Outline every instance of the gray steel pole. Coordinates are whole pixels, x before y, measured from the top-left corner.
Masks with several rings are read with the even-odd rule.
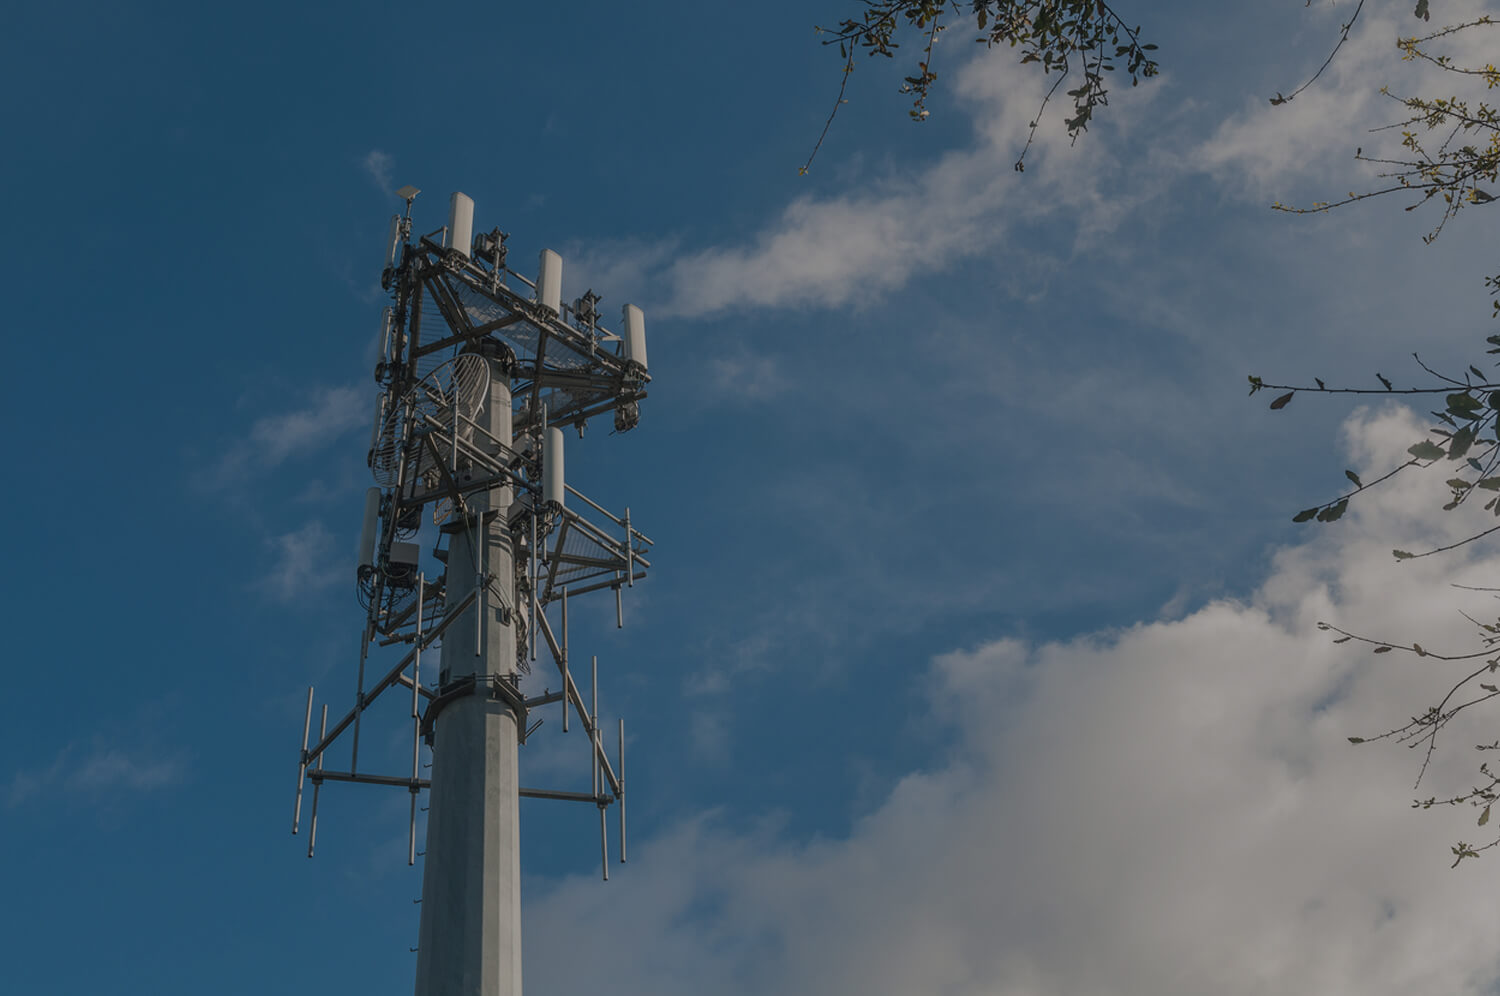
[[[444,633],[440,661],[441,688],[472,677],[475,692],[448,703],[435,727],[415,991],[418,996],[521,996],[519,822],[517,761],[519,737],[518,718],[506,702],[489,694],[494,680],[511,681],[516,664],[516,621],[519,611],[514,588],[514,551],[505,519],[514,494],[509,486],[471,497],[468,512],[479,517],[479,529],[459,515],[450,536],[446,600],[456,606],[484,576],[498,597],[479,599],[465,611],[477,614],[472,626],[461,620]],[[490,396],[475,421],[498,440],[508,443],[513,439],[509,357],[492,351]]]

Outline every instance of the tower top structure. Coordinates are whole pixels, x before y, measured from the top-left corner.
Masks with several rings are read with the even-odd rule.
[[[474,202],[462,192],[450,196],[447,225],[413,238],[412,208],[419,191],[410,185],[398,191],[406,212],[392,216],[380,283],[393,299],[382,313],[375,410],[367,458],[375,485],[366,491],[356,584],[365,613],[352,707],[330,728],[325,704],[316,741],[310,741],[315,691],[309,687],[292,832],[300,830],[305,783],[313,783],[307,855],[314,855],[320,789],[328,780],[405,787],[411,795],[408,863],[416,862],[418,797],[431,789],[418,961],[418,996],[457,993],[520,996],[518,797],[589,802],[598,808],[604,879],[609,857],[606,809],[618,803],[620,860],[625,861],[624,720],[613,761],[606,751],[598,714],[597,656],[591,656],[590,701],[586,703],[569,661],[568,600],[590,592],[613,591],[617,625],[624,626],[623,591],[647,574],[651,541],[633,525],[628,507],[618,516],[567,484],[562,430],[608,416],[616,433],[636,428],[649,383],[644,312],[626,303],[617,332],[605,327],[592,289],[569,304],[561,301],[562,258],[542,249],[534,280],[509,268],[508,232],[474,230]],[[590,790],[523,788],[517,776],[517,750],[543,721],[532,715],[559,704],[564,732],[572,714],[588,742]],[[394,690],[409,693],[410,773],[371,772],[360,768],[360,731],[372,704]],[[558,689],[524,690],[522,680],[544,654],[556,667]],[[348,743],[348,768],[333,766],[331,750]],[[432,779],[422,777],[422,744],[432,750]],[[429,657],[441,654],[435,679]]]

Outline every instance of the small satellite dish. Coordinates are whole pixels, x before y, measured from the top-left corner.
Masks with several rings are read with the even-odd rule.
[[[396,196],[408,202],[412,201],[421,191],[410,184],[402,187],[395,192]]]
[[[444,426],[450,432],[456,415],[462,415],[458,433],[466,438],[473,432],[465,423],[476,418],[489,393],[490,367],[485,358],[477,353],[465,352],[444,362],[425,376],[411,391],[415,412]]]
[[[406,420],[404,406],[397,405],[386,414],[370,454],[370,468],[375,482],[383,488],[394,487],[398,481],[403,437],[402,427]]]

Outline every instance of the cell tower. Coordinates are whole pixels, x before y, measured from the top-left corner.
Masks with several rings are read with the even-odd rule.
[[[646,575],[651,541],[632,525],[628,508],[618,517],[572,488],[564,479],[563,430],[609,414],[618,433],[635,427],[648,381],[643,313],[627,303],[619,335],[599,324],[598,297],[591,290],[567,307],[560,300],[562,258],[544,249],[535,282],[507,268],[507,232],[473,233],[473,200],[454,192],[446,227],[412,240],[411,210],[416,187],[396,191],[407,207],[392,219],[381,285],[394,299],[383,313],[377,401],[368,459],[376,485],[366,493],[357,582],[364,618],[353,707],[330,728],[324,704],[316,742],[309,745],[315,689],[308,688],[292,833],[300,828],[305,781],[312,784],[307,856],[315,852],[319,792],[326,781],[405,787],[412,796],[408,864],[415,864],[418,799],[430,788],[415,989],[418,996],[521,996],[519,797],[587,802],[598,808],[603,878],[608,879],[607,809],[618,802],[618,860],[625,861],[624,721],[619,721],[615,762],[607,754],[598,716],[597,656],[591,658],[588,702],[569,663],[568,599],[599,590],[615,593],[617,625],[623,626],[622,590]],[[518,749],[542,722],[537,711],[559,703],[564,732],[572,712],[589,744],[591,788],[587,793],[521,787],[518,776]],[[360,727],[368,709],[390,691],[410,725],[412,749],[409,774],[368,772],[359,766]],[[558,688],[527,697],[521,684],[543,649],[556,666]],[[347,740],[348,768],[335,770],[329,750]],[[421,743],[431,746],[431,779],[422,778]],[[422,666],[439,647],[436,679]],[[376,663],[384,650],[399,661]]]

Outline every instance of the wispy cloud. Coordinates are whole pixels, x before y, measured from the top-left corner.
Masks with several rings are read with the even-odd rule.
[[[285,602],[319,591],[337,582],[351,564],[343,562],[353,558],[338,558],[333,551],[333,538],[321,522],[311,521],[297,530],[274,537],[270,542],[273,552],[273,567],[260,581],[260,587],[274,599]]]
[[[605,326],[614,328],[619,324],[620,308],[626,303],[640,303],[647,299],[648,289],[660,278],[660,274],[676,255],[680,247],[679,239],[669,237],[656,240],[634,239],[599,240],[564,245],[560,251],[564,255],[563,286],[565,299],[574,299],[589,289],[609,296],[601,306]],[[524,264],[512,264],[524,269]]]
[[[276,465],[292,454],[313,448],[364,422],[369,416],[369,399],[351,386],[320,389],[313,407],[259,419],[250,427],[249,440],[259,460],[268,465]]]
[[[753,355],[742,348],[739,352],[714,358],[710,362],[710,374],[716,397],[755,402],[769,400],[785,392],[789,386],[788,380],[781,370],[776,357],[768,355]]]
[[[683,685],[684,694],[690,696],[722,695],[730,690],[734,680],[749,673],[764,672],[771,667],[772,652],[777,647],[772,635],[777,627],[767,625],[755,627],[749,635],[722,645],[719,640],[702,655],[697,667],[686,676]]]
[[[370,398],[351,385],[316,389],[308,406],[287,412],[263,416],[252,423],[244,438],[227,446],[217,464],[200,480],[200,484],[210,488],[227,486],[237,482],[250,472],[273,468],[292,456],[314,450],[356,427],[366,424],[371,415]]]
[[[690,733],[694,760],[701,764],[720,765],[728,760],[731,737],[731,719],[723,710],[701,710],[694,711],[691,717]]]
[[[181,782],[186,768],[180,761],[132,754],[117,747],[97,745],[86,752],[71,744],[62,749],[50,763],[45,766],[16,772],[12,777],[7,794],[7,804],[13,808],[45,793],[61,792],[90,799],[99,799],[122,791],[147,792],[166,788]]]
[[[579,257],[578,272],[599,287],[651,287],[652,311],[662,317],[704,317],[739,308],[829,307],[871,303],[919,275],[937,272],[952,261],[988,251],[1002,243],[1015,221],[1087,201],[1086,226],[1110,227],[1127,209],[1133,198],[1103,197],[1097,190],[1099,156],[1107,146],[1104,139],[1069,148],[1060,128],[1040,131],[1029,155],[1034,168],[1021,177],[1012,170],[1016,155],[1025,143],[1029,121],[1043,93],[1041,77],[1001,59],[974,58],[955,74],[954,90],[971,111],[974,128],[970,143],[946,153],[928,167],[853,180],[839,193],[798,197],[749,238],[731,243],[684,250],[677,238],[594,243],[571,252]],[[1128,109],[1111,107],[1113,117],[1125,117]]]
[[[379,189],[384,193],[392,193],[394,189],[393,176],[394,160],[392,156],[380,149],[373,149],[364,156],[362,163],[362,167]]]
[[[999,58],[972,58],[956,73],[954,92],[970,107],[974,129],[971,143],[942,155],[930,166],[862,182],[839,194],[799,197],[746,243],[705,248],[677,256],[663,274],[669,291],[663,313],[687,317],[713,315],[737,307],[839,306],[870,303],[920,275],[935,273],[956,260],[993,250],[1023,221],[1069,207],[1080,221],[1080,239],[1112,229],[1157,183],[1104,191],[1108,134],[1070,147],[1060,127],[1040,130],[1028,158],[1033,168],[1019,175],[1012,168],[1046,84],[1039,75]],[[1110,111],[1113,120],[1099,129],[1109,133],[1147,102],[1140,93],[1126,93]]]

